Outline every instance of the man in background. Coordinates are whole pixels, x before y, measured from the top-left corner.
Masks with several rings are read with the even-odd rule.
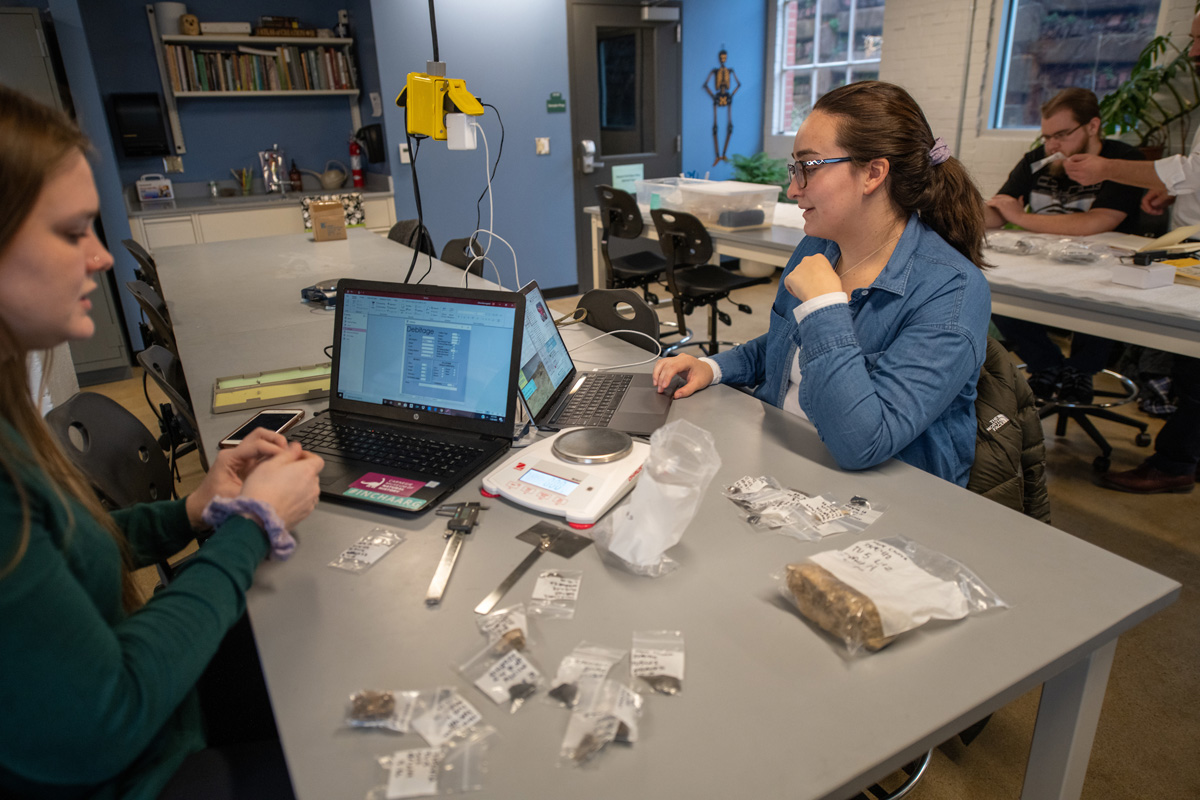
[[[1193,489],[1200,456],[1200,359],[1176,354],[1173,373],[1174,388],[1177,396],[1177,409],[1168,419],[1156,438],[1154,453],[1135,469],[1102,475],[1101,484],[1109,488],[1135,493],[1186,492]],[[1174,155],[1151,162],[1141,162],[1109,159],[1102,154],[1082,153],[1074,155],[1065,162],[1066,173],[1078,182],[1114,181],[1149,189],[1142,204],[1144,211],[1161,214],[1173,203],[1173,226],[1178,227],[1200,223],[1200,130],[1198,130],[1188,155]],[[1200,14],[1196,14],[1190,26],[1191,45],[1188,52],[1195,65],[1200,69]]]
[[[1141,160],[1140,151],[1120,141],[1102,139],[1099,106],[1093,91],[1073,87],[1060,92],[1041,107],[1041,145],[1023,156],[995,197],[986,202],[985,218],[988,228],[998,228],[1009,222],[1029,231],[1077,237],[1110,231],[1137,232],[1139,204],[1142,190],[1108,180],[1076,181],[1063,168],[1068,158],[1085,153],[1111,160]],[[1066,358],[1041,324],[994,315],[993,320],[1010,347],[1024,359],[1030,372],[1030,386],[1040,399],[1085,404],[1093,401],[1093,375],[1105,367],[1114,342],[1079,332],[1072,335],[1070,354]]]

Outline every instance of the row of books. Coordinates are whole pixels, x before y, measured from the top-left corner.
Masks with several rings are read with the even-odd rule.
[[[357,89],[356,74],[343,49],[330,47],[303,48],[282,45],[272,50],[241,45],[235,50],[196,49],[181,45],[165,45],[164,52],[174,92],[241,91],[307,91]]]

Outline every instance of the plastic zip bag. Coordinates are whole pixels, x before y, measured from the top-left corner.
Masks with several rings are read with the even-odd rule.
[[[432,746],[439,747],[453,740],[467,735],[482,719],[481,713],[452,687],[439,687],[435,690],[419,692],[413,711],[411,728],[419,734]]]
[[[415,691],[390,691],[362,690],[350,696],[347,703],[345,718],[347,726],[357,728],[378,728],[390,730],[400,733],[406,733],[409,729],[419,693]]]
[[[477,626],[498,654],[513,650],[524,650],[535,641],[524,604],[519,603],[513,606],[495,610],[488,614],[477,618]]]
[[[967,567],[948,556],[900,536],[879,540],[863,540],[843,549],[817,553],[801,563],[789,564],[780,589],[807,619],[842,642],[849,653],[881,650],[902,633],[917,628],[932,619],[954,620],[992,608],[1008,605]]]
[[[681,631],[643,631],[633,633],[633,643],[630,656],[631,676],[635,679],[639,692],[647,690],[666,695],[677,695],[682,691],[685,661],[684,637]]]
[[[560,764],[578,766],[589,763],[613,742],[630,745],[639,739],[639,726],[643,705],[641,696],[624,684],[613,680],[586,679],[580,682],[581,702],[573,711],[560,750]]]
[[[604,647],[584,641],[562,660],[547,696],[551,701],[567,707],[575,707],[579,700],[579,686],[581,681],[603,679],[607,677],[611,669],[625,657],[625,650]]]
[[[402,750],[378,759],[379,765],[389,773],[386,785],[375,787],[366,794],[365,800],[400,800],[412,797],[459,794],[482,790],[487,769],[487,756],[492,737],[496,732],[492,726],[484,725],[472,730],[460,739],[448,742],[445,746]]]
[[[337,558],[330,562],[328,566],[357,574],[362,574],[397,546],[405,541],[405,534],[381,527],[376,527],[340,554]]]
[[[491,646],[475,654],[457,667],[459,673],[498,705],[508,702],[510,713],[514,713],[545,684],[545,680],[540,670],[527,654],[515,649],[499,653]]]
[[[583,575],[581,570],[542,570],[533,590],[529,607],[529,614],[554,619],[570,619],[574,617],[576,603]]]

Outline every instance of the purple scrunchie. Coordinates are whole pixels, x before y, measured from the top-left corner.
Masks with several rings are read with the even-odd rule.
[[[949,159],[951,155],[948,146],[941,137],[937,137],[929,153],[931,165],[935,166],[940,164]]]
[[[254,514],[259,518],[269,539],[271,548],[270,555],[273,560],[285,560],[291,556],[296,546],[295,540],[270,505],[263,502],[244,497],[229,498],[215,497],[206,507],[202,514],[203,521],[215,528],[231,517],[245,513]]]

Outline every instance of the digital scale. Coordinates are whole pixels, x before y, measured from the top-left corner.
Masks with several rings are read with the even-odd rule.
[[[481,492],[488,497],[503,497],[519,505],[548,514],[564,517],[571,527],[582,529],[590,527],[634,486],[650,450],[649,444],[634,440],[626,433],[610,428],[575,428],[562,431],[517,451],[483,479]]]

